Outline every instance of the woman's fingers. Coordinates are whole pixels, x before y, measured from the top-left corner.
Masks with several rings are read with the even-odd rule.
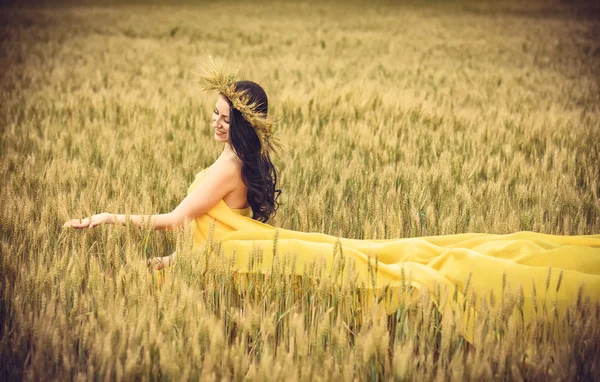
[[[153,258],[148,260],[147,263],[148,267],[152,267],[157,271],[162,270],[166,266],[162,258],[157,257],[153,257]]]
[[[154,267],[156,271],[162,270],[165,266],[164,262],[163,262],[162,258],[159,258],[155,257],[154,260]]]
[[[112,215],[106,213],[97,214],[83,219],[72,219],[66,222],[62,227],[83,228],[92,228],[104,224],[110,223],[112,219]]]
[[[63,226],[64,227],[78,228],[82,228],[91,227],[90,220],[87,218],[83,219],[73,219],[66,222]]]
[[[75,219],[71,219],[73,220],[69,220],[64,223],[63,227],[73,227],[73,226],[75,223]]]

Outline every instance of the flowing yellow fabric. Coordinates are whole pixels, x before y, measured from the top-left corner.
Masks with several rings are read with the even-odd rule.
[[[222,200],[208,212],[192,222],[195,249],[202,248],[212,233],[212,238],[221,242],[221,248],[227,254],[235,253],[234,269],[240,272],[248,272],[249,256],[259,248],[263,254],[262,268],[251,271],[269,273],[273,264],[275,232],[277,232],[277,256],[289,254],[295,258],[295,273],[302,275],[304,268],[318,261],[325,261],[325,270],[334,268],[334,251],[337,241],[341,247],[344,257],[354,260],[358,277],[368,289],[374,287],[369,276],[369,264],[377,267],[375,288],[400,286],[403,271],[414,288],[433,287],[437,284],[453,292],[456,286],[461,293],[470,274],[469,289],[473,288],[479,296],[492,291],[499,297],[502,291],[503,280],[515,290],[520,285],[524,286],[523,291],[525,301],[531,298],[534,283],[539,297],[544,297],[549,270],[551,266],[551,294],[560,309],[576,300],[580,284],[584,283],[585,293],[595,301],[600,301],[600,235],[576,236],[561,236],[527,232],[520,232],[504,235],[474,233],[386,240],[359,240],[340,238],[318,233],[306,233],[278,228],[250,219],[250,208],[243,210],[232,210]],[[196,177],[188,192],[195,188],[204,178],[204,169]],[[560,287],[556,294],[557,285],[561,270]]]

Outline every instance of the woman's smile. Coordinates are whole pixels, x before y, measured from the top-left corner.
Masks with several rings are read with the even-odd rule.
[[[229,106],[228,101],[221,95],[219,95],[212,117],[213,121],[212,126],[215,130],[215,139],[220,142],[228,142],[229,124],[230,123]]]

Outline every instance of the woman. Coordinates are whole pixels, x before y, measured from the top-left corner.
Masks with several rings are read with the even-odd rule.
[[[324,259],[327,270],[334,270],[338,251],[346,259],[354,262],[358,279],[373,288],[401,285],[408,274],[409,283],[417,289],[437,285],[461,291],[459,299],[469,295],[469,287],[483,293],[491,290],[501,295],[505,285],[524,285],[520,295],[525,302],[526,315],[543,297],[534,291],[548,291],[549,286],[557,290],[552,299],[561,308],[574,301],[581,283],[594,302],[600,300],[600,235],[566,237],[523,232],[508,235],[466,234],[391,240],[363,240],[341,239],[319,233],[305,233],[275,228],[265,223],[277,208],[277,175],[269,156],[276,145],[267,116],[268,101],[265,92],[258,84],[248,81],[235,82],[234,76],[214,67],[202,76],[209,88],[220,91],[213,115],[214,139],[224,144],[224,149],[213,165],[199,173],[188,191],[187,197],[170,213],[146,216],[130,215],[130,220],[139,225],[149,222],[156,230],[177,226],[190,219],[194,236],[194,248],[199,248],[212,238],[220,241],[222,250],[227,254],[235,253],[234,267],[240,272],[270,272],[276,254],[293,254],[295,263],[294,272],[301,275],[303,269],[319,259]],[[64,226],[86,228],[104,224],[125,223],[125,216],[103,213],[88,219],[67,221]],[[263,261],[259,268],[248,269],[248,260],[258,247],[263,253]],[[173,263],[176,258],[172,255],[153,259],[154,268],[160,269]],[[375,265],[378,274],[373,279],[371,265]]]
[[[214,86],[221,89],[212,116],[215,141],[225,144],[223,150],[213,165],[198,174],[195,181],[189,189],[187,197],[172,211],[166,214],[144,215],[128,215],[130,221],[139,226],[149,224],[156,230],[174,228],[194,219],[206,221],[205,215],[220,202],[241,216],[251,216],[256,220],[263,222],[267,221],[277,208],[276,198],[281,193],[276,188],[277,176],[267,148],[273,150],[272,138],[266,135],[270,133],[270,125],[267,119],[268,100],[264,89],[259,85],[250,81],[237,81],[234,88],[223,82],[224,78],[215,78]],[[127,215],[104,212],[85,219],[74,219],[65,223],[64,227],[81,228],[90,228],[103,224],[126,224]],[[255,127],[246,120],[240,111],[244,106],[233,107],[230,98],[237,102],[243,101],[253,110],[247,110],[255,124],[262,127],[264,132],[257,132]],[[159,270],[172,264],[175,259],[175,254],[164,257],[151,259],[155,269]],[[200,234],[203,230],[195,224],[195,230]],[[204,240],[194,240],[199,245]]]

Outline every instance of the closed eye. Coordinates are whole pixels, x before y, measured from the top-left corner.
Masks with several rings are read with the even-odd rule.
[[[219,115],[219,112],[217,108],[215,108],[213,112],[214,114]],[[229,121],[227,117],[224,117],[224,122],[228,124],[229,124]]]

